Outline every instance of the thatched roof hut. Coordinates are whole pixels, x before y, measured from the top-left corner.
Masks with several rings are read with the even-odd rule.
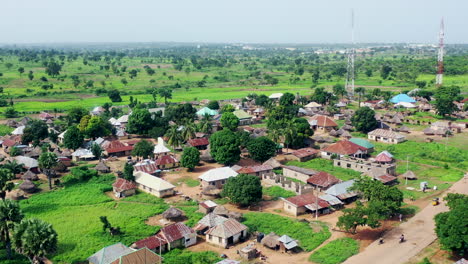
[[[36,190],[36,185],[32,182],[30,180],[26,180],[21,184],[20,184],[19,188],[25,192],[28,193],[34,193]]]
[[[410,131],[408,127],[404,126],[400,127],[399,130],[400,132],[409,133]]]
[[[353,137],[352,136],[348,131],[345,131],[345,132],[341,134],[341,137],[349,139]]]
[[[329,132],[329,134],[330,136],[337,137],[338,135],[337,131],[333,129]]]
[[[261,240],[261,244],[268,248],[275,249],[278,247],[279,247],[279,243],[278,239],[281,238],[273,232],[271,232],[271,233],[267,235]]]
[[[29,170],[27,171],[20,177],[24,180],[35,181],[39,179],[40,178],[36,175],[38,174],[33,173],[33,172]]]
[[[172,207],[168,209],[161,215],[166,219],[169,220],[174,220],[179,219],[185,216],[184,212],[178,208]]]
[[[229,215],[229,211],[223,206],[222,205],[218,205],[213,211],[214,214],[227,217]]]
[[[411,180],[416,180],[417,178],[413,171],[408,170],[408,171],[403,174],[402,173],[403,178]]]
[[[205,187],[202,192],[203,195],[213,196],[217,196],[221,193],[221,189],[219,189],[212,185],[208,185],[210,186]]]
[[[200,160],[201,160],[205,162],[214,162],[214,160],[212,156],[211,155],[210,150],[210,146],[208,146],[208,149],[202,152],[200,156]]]
[[[94,169],[101,173],[109,173],[110,171],[110,167],[108,166],[101,160],[95,167]]]
[[[262,165],[269,165],[273,168],[277,168],[281,167],[282,164],[273,157],[271,157],[271,158],[264,162]]]
[[[346,124],[341,128],[341,129],[349,131],[353,130],[353,126]]]
[[[70,158],[72,157],[72,153],[74,153],[68,149],[63,149],[61,153],[61,157],[62,156]]]

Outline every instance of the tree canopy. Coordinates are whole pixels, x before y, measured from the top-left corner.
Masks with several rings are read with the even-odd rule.
[[[359,132],[367,133],[377,128],[378,124],[378,123],[375,117],[375,111],[368,107],[360,107],[355,113],[351,119],[353,126],[355,126],[356,130],[361,131]]]
[[[138,134],[147,134],[153,127],[154,119],[153,121],[152,116],[150,112],[146,109],[135,109],[129,117],[128,122],[126,127],[126,131],[129,133]]]
[[[181,160],[181,165],[186,168],[190,171],[194,169],[198,164],[200,160],[200,153],[198,149],[194,147],[186,147],[188,148],[184,148]]]
[[[289,92],[285,93],[281,97],[279,103],[280,105],[284,106],[288,106],[293,105],[295,98],[295,96],[291,93],[287,93]]]
[[[107,92],[109,99],[113,102],[122,102],[122,97],[121,99],[120,92],[116,89],[111,89]]]
[[[212,100],[214,101],[210,101],[207,105],[207,107],[214,110],[218,110],[220,108],[219,104],[217,100]]]
[[[141,140],[137,143],[136,143],[132,151],[132,155],[142,157],[145,159],[153,155],[154,145],[154,144],[149,141],[145,140]]]
[[[231,112],[227,112],[223,113],[220,121],[223,128],[229,129],[233,131],[235,131],[237,128],[239,124],[239,118],[238,118]]]
[[[22,139],[23,144],[28,144],[32,141],[34,145],[40,144],[38,143],[43,139],[47,138],[49,134],[48,131],[48,127],[46,123],[40,120],[31,120],[26,126],[23,132]]]
[[[221,195],[224,197],[228,197],[232,203],[241,205],[242,206],[246,206],[258,202],[262,199],[262,188],[260,178],[256,176],[245,174],[240,174],[235,177],[229,178],[223,188]]]
[[[84,140],[84,136],[81,132],[76,125],[74,125],[69,127],[65,133],[63,141],[64,146],[70,149],[76,150],[77,149],[82,145]]]
[[[276,154],[276,143],[269,139],[269,138],[263,136],[252,140],[248,143],[247,148],[251,157],[255,160],[260,162],[264,162],[272,157]]]
[[[239,140],[236,134],[232,131],[228,129],[224,129],[217,132],[212,135],[209,140],[211,148],[210,152],[212,157],[218,162],[222,164],[228,165],[232,165],[236,163],[236,162],[240,160],[240,155]]]
[[[434,95],[435,100],[436,98],[435,104],[436,110],[437,108],[437,113],[442,116],[449,115],[458,110],[457,106],[452,102],[457,101],[458,101],[463,98],[460,95],[460,88],[457,86],[442,86],[438,88],[437,89]]]

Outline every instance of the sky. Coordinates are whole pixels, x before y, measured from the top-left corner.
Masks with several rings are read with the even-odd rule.
[[[0,43],[49,43],[72,42],[168,42],[274,43],[347,43],[351,41],[351,8],[355,15],[355,42],[360,43],[437,43],[440,20],[444,16],[446,43],[468,43],[468,0],[300,0],[124,0],[2,0],[0,11]]]

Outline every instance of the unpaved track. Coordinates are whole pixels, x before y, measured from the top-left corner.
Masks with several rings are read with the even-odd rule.
[[[436,240],[434,216],[438,213],[448,211],[448,208],[443,201],[440,205],[436,206],[430,204],[408,221],[393,229],[384,236],[384,244],[380,246],[376,240],[362,252],[348,259],[344,264],[365,264],[369,263],[390,264],[398,264],[407,262],[412,257],[419,253],[423,249]],[[468,181],[463,178],[446,191],[445,194],[450,192],[468,194]],[[401,244],[398,241],[401,234],[404,234],[407,241]]]

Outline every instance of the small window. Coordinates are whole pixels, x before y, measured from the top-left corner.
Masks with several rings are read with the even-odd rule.
[[[292,206],[288,205],[288,209],[291,209],[291,207]]]
[[[222,243],[222,238],[220,236],[218,239],[219,243]]]
[[[212,235],[209,235],[209,240],[212,240]]]

